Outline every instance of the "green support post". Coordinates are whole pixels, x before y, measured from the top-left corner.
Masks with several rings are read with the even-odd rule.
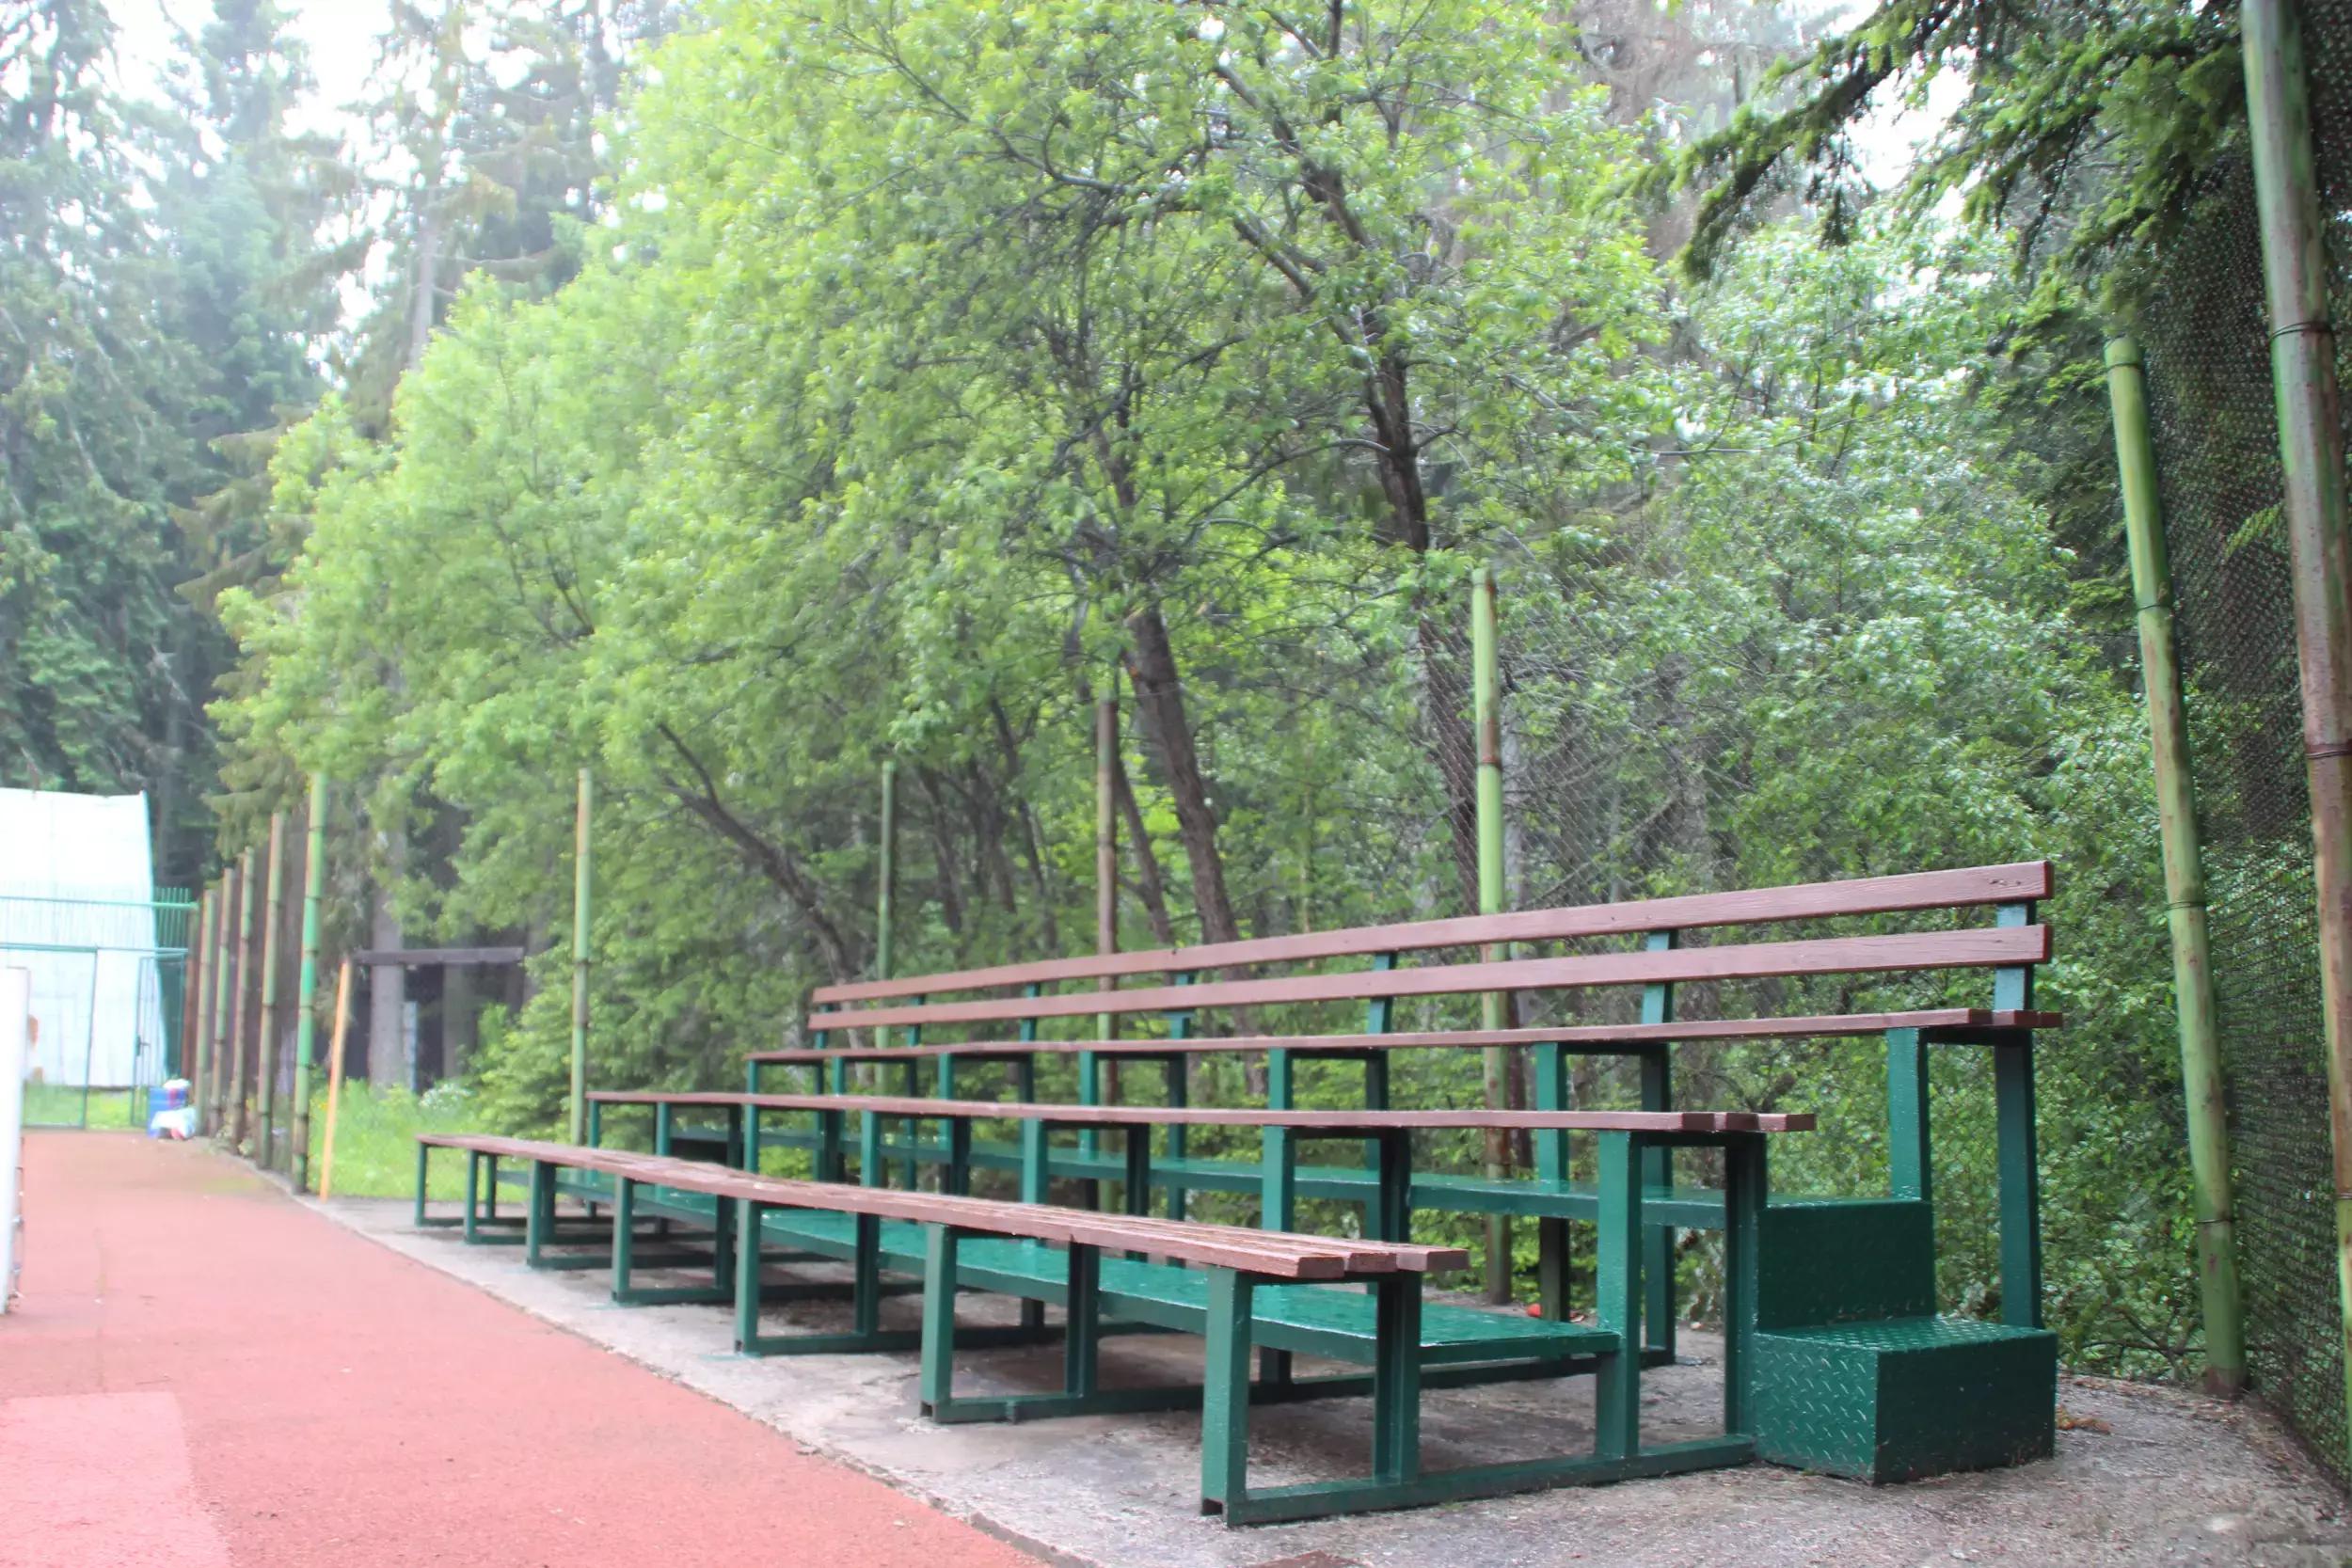
[[[952,1367],[959,1234],[951,1226],[934,1223],[925,1225],[926,1262],[922,1307],[919,1399],[925,1409],[942,1409],[952,1403]]]
[[[1243,1501],[1247,1489],[1253,1283],[1251,1276],[1222,1268],[1208,1270],[1201,1439],[1202,1467],[1201,1492],[1203,1512],[1219,1512]]]
[[[591,827],[593,789],[591,771],[583,767],[578,773],[576,810],[572,1017],[569,1071],[568,1126],[570,1141],[576,1144],[585,1141],[586,1061],[591,954]]]
[[[1475,806],[1479,911],[1486,916],[1502,912],[1506,899],[1496,582],[1491,570],[1482,565],[1473,572],[1471,629],[1476,746]],[[1500,1305],[1512,1299],[1512,1227],[1507,1214],[1487,1214],[1484,1284],[1486,1300]],[[1483,1093],[1487,1109],[1508,1107],[1507,1048],[1490,1045],[1482,1051]],[[1510,1145],[1508,1132],[1497,1128],[1486,1132],[1485,1176],[1498,1182],[1510,1173]],[[1481,998],[1483,1028],[1497,1030],[1505,1027],[1510,1006],[1504,992],[1487,992]],[[1483,957],[1491,961],[1507,958],[1507,945],[1488,944]]]
[[[274,1165],[276,1108],[277,1046],[279,1029],[278,966],[278,938],[282,921],[284,869],[284,814],[271,814],[267,855],[256,1079],[257,1133],[253,1161],[264,1170]]]
[[[237,873],[235,866],[225,867],[219,882],[215,909],[215,975],[207,1049],[212,1064],[212,1130],[216,1135],[231,1131],[230,1098],[235,1082],[230,1075],[228,1020],[230,995],[236,983],[230,954],[231,920],[236,899]]]
[[[199,897],[196,918],[195,944],[194,1011],[186,1039],[187,1071],[192,1104],[195,1108],[198,1136],[210,1133],[212,1111],[208,1086],[214,1064],[209,1040],[210,1002],[214,982],[213,919],[215,895],[208,887]]]
[[[1262,1229],[1291,1232],[1296,1227],[1296,1136],[1292,1128],[1267,1127],[1262,1130]],[[1286,1047],[1267,1051],[1267,1108],[1284,1110],[1295,1108],[1295,1060]],[[1286,1386],[1294,1382],[1294,1358],[1291,1351],[1268,1348],[1260,1351],[1260,1382],[1273,1387]]]
[[[2239,12],[2249,134],[2269,314],[2271,356],[2295,599],[2308,791],[2312,808],[2321,985],[2337,1227],[2341,1361],[2346,1380],[2345,1405],[2352,1411],[2352,529],[2347,528],[2346,489],[2327,237],[2314,154],[2309,87],[2295,8],[2283,0],[2247,0]]]
[[[1168,1057],[1165,1068],[1166,1101],[1172,1108],[1183,1108],[1189,1103],[1190,1053],[1175,1053]],[[1171,1165],[1181,1165],[1188,1156],[1187,1130],[1181,1124],[1170,1124],[1165,1131],[1166,1155]],[[1186,1219],[1190,1189],[1172,1177],[1166,1188],[1166,1213],[1170,1219]],[[1188,1038],[1193,1014],[1184,1010],[1166,1014],[1167,1039],[1174,1043]],[[1182,987],[1194,983],[1193,972],[1182,972],[1171,976],[1172,984]]]
[[[296,1191],[308,1190],[310,1123],[310,1082],[315,1048],[316,1004],[321,940],[321,909],[324,893],[326,828],[328,796],[325,775],[314,775],[310,782],[307,833],[292,1117],[292,1170]]]
[[[1597,1318],[1598,1326],[1619,1336],[1619,1350],[1604,1355],[1596,1374],[1596,1455],[1607,1459],[1629,1459],[1640,1449],[1639,1376],[1642,1358],[1642,1169],[1633,1133],[1612,1132],[1599,1134],[1597,1266]]]
[[[2186,1126],[2198,1229],[2199,1283],[2210,1386],[2223,1394],[2238,1392],[2245,1381],[2244,1329],[2233,1227],[2233,1193],[2207,919],[2207,895],[2194,794],[2182,681],[2175,645],[2172,583],[2161,510],[2142,357],[2137,341],[2121,336],[2106,346],[2106,364],[2150,724],[2171,949]]]
[[[1889,1157],[1890,1196],[1931,1203],[1932,1196],[1931,1144],[1930,1134],[1930,1058],[1923,1033],[1916,1029],[1889,1030],[1887,1039]]]
[[[1570,1312],[1568,1221],[1555,1216],[1538,1220],[1539,1302],[1542,1314],[1549,1321],[1565,1322]],[[1536,1109],[1556,1111],[1569,1108],[1568,1055],[1559,1042],[1545,1042],[1533,1048],[1533,1089]],[[1570,1178],[1566,1133],[1552,1130],[1535,1134],[1536,1180],[1540,1189],[1555,1192],[1565,1190]]]
[[[1677,1341],[1675,1257],[1676,1231],[1670,1224],[1651,1226],[1643,1238],[1646,1303],[1644,1332],[1645,1349],[1656,1355],[1672,1358]],[[1654,1042],[1644,1046],[1638,1055],[1642,1110],[1660,1111],[1671,1109],[1671,1045]],[[1675,989],[1670,982],[1645,986],[1641,1014],[1644,1024],[1661,1024],[1673,1022],[1676,1015]],[[1645,1148],[1642,1158],[1642,1181],[1663,1192],[1672,1188],[1673,1150],[1663,1146]],[[1644,941],[1645,950],[1655,952],[1672,951],[1681,944],[1678,931],[1650,932]]]
[[[1723,1284],[1724,1432],[1729,1436],[1751,1435],[1755,1429],[1755,1370],[1761,1282],[1759,1244],[1767,1190],[1765,1137],[1754,1134],[1735,1134],[1724,1147],[1724,1248]]]
[[[2037,1124],[2033,1053],[2030,1034],[1994,1046],[2000,1231],[1999,1239],[2003,1323],[2013,1327],[2041,1328],[2042,1320]],[[2033,1006],[2033,969],[2018,965],[1994,971],[1994,1007],[1998,1010],[2026,1010]],[[2029,902],[1998,906],[1996,926],[2013,927],[2032,925],[2035,909]]]
[[[1373,1472],[1375,1485],[1409,1485],[1420,1479],[1420,1433],[1422,1276],[1418,1272],[1402,1271],[1378,1277],[1374,1285],[1375,1303],[1375,1358],[1373,1374],[1374,1433]]]
[[[245,1086],[246,1059],[246,1001],[249,987],[254,917],[253,852],[249,847],[241,853],[238,865],[239,900],[236,969],[231,1005],[230,1148],[242,1151],[249,1130],[250,1108]]]
[[[1073,1399],[1089,1399],[1097,1392],[1099,1374],[1100,1312],[1100,1252],[1095,1246],[1074,1243],[1067,1249],[1065,1369],[1065,1395]]]

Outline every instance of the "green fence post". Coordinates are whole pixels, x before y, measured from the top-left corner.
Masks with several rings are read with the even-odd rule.
[[[197,927],[194,941],[195,969],[192,984],[195,1006],[186,1035],[185,1069],[199,1137],[210,1132],[211,1115],[207,1081],[213,1066],[208,1029],[214,962],[213,944],[214,893],[208,887],[202,894],[198,904]]]
[[[234,1085],[229,1074],[227,1019],[234,977],[230,946],[237,878],[235,865],[223,868],[215,901],[215,968],[211,1018],[208,1028],[208,1054],[211,1064],[212,1130],[216,1135],[230,1130],[229,1097]]]
[[[254,913],[253,852],[249,847],[241,853],[238,863],[239,902],[237,923],[236,968],[230,1013],[231,1051],[230,1087],[231,1148],[240,1149],[245,1146],[249,1123],[249,1105],[245,1087],[246,1054],[246,1002],[249,988]]]
[[[2250,141],[2271,331],[2270,347],[2294,587],[2308,786],[2312,822],[2321,987],[2332,1148],[2344,1400],[2352,1412],[2352,537],[2347,536],[2345,483],[2328,264],[2301,41],[2294,9],[2283,0],[2247,0],[2240,12]]]
[[[895,760],[885,760],[882,766],[875,978],[889,979],[893,974],[894,947],[896,861],[898,813]]]
[[[325,822],[327,807],[327,784],[324,775],[314,775],[310,782],[307,834],[292,1117],[291,1164],[296,1191],[307,1190],[310,1123],[310,1083],[315,1045],[315,1019],[325,867]]]
[[[2217,1010],[2210,962],[2206,893],[2180,672],[2175,649],[2173,597],[2140,350],[2131,338],[2112,340],[2106,355],[2150,723],[2175,989],[2177,1024],[2198,1234],[2199,1276],[2209,1382],[2221,1393],[2236,1392],[2245,1380],[2243,1323],[2233,1230],[2233,1196]]]
[[[585,767],[579,770],[576,815],[575,895],[573,961],[572,1029],[569,1071],[568,1133],[575,1145],[585,1140],[586,1050],[588,1025],[591,912],[591,820],[593,794],[591,772]]]
[[[252,1160],[264,1170],[273,1167],[275,1148],[277,1043],[279,1023],[278,974],[278,934],[282,920],[284,867],[284,814],[272,813],[269,829],[262,936],[260,1020],[258,1031],[255,1099],[258,1129]]]
[[[1492,572],[1483,565],[1473,571],[1471,628],[1476,758],[1475,805],[1479,911],[1483,915],[1500,914],[1506,899],[1499,659],[1497,646],[1497,589]],[[1486,1296],[1493,1304],[1512,1299],[1512,1229],[1509,1216],[1492,1212],[1486,1216]],[[1484,1101],[1489,1110],[1507,1107],[1507,1049],[1489,1045],[1482,1051]],[[1509,1133],[1497,1128],[1486,1132],[1485,1175],[1492,1181],[1509,1174]],[[1502,992],[1487,992],[1481,997],[1483,1028],[1495,1031],[1506,1026],[1508,1001]],[[1508,957],[1504,944],[1488,944],[1483,957],[1493,961]]]

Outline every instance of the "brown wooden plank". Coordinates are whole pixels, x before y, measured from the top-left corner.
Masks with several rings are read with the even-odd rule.
[[[1467,1267],[1462,1250],[1256,1230],[1245,1227],[1133,1217],[1068,1208],[762,1177],[709,1164],[623,1150],[459,1134],[427,1134],[421,1139],[441,1147],[476,1147],[509,1157],[604,1172],[646,1184],[792,1207],[933,1223],[1064,1244],[1089,1244],[1120,1250],[1146,1250],[1196,1264],[1239,1268],[1272,1276],[1310,1280]]]
[[[900,1096],[753,1094],[720,1091],[596,1091],[589,1098],[607,1103],[741,1105],[768,1110],[856,1112],[918,1119],[1042,1119],[1058,1126],[1124,1127],[1168,1125],[1219,1125],[1282,1128],[1344,1135],[1422,1129],[1684,1132],[1810,1131],[1816,1118],[1809,1113],[1771,1113],[1756,1126],[1730,1124],[1725,1117],[1755,1117],[1759,1113],[1695,1111],[1515,1111],[1480,1109],[1345,1111],[1141,1105],[1082,1106],[1073,1104],[929,1099]]]
[[[1371,1035],[1246,1036],[1164,1040],[949,1041],[925,1044],[782,1049],[747,1053],[749,1062],[807,1066],[838,1059],[858,1062],[948,1056],[977,1059],[1082,1053],[1158,1056],[1284,1049],[1371,1051],[1562,1044],[1635,1044],[1688,1040],[1859,1037],[1897,1028],[2058,1029],[2064,1026],[2063,1015],[2053,1012],[1976,1008],[1948,1008],[1897,1012],[1542,1028],[1391,1033]]]
[[[1627,952],[1561,958],[1460,963],[1380,972],[1367,971],[1035,997],[982,999],[815,1014],[807,1022],[811,1030],[991,1022],[1364,999],[1855,973],[1879,973],[2041,963],[2050,957],[2050,928],[2033,926]]]
[[[1529,942],[2033,901],[2048,898],[2053,885],[2050,862],[2037,861],[1769,888],[1331,930],[1226,943],[1062,958],[817,988],[812,998],[818,1006],[1149,974],[1204,973],[1254,965],[1511,942]]]

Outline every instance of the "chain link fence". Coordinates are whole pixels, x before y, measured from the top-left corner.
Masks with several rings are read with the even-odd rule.
[[[2143,324],[2161,495],[2173,574],[2197,800],[2209,885],[2212,957],[2224,1060],[2250,1379],[2343,1481],[2347,1472],[2344,1389],[2309,797],[2304,762],[2292,587],[2259,227],[2250,163],[2233,156],[2207,171],[2191,224],[2169,247],[2148,291]],[[2318,0],[2302,8],[2337,320],[2352,319],[2352,5]]]

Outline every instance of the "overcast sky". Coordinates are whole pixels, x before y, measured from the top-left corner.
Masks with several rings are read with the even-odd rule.
[[[389,22],[388,0],[282,0],[309,51],[311,66],[321,87],[315,100],[297,119],[298,129],[344,132],[348,124],[341,107],[358,100],[366,89],[374,40]],[[195,31],[210,14],[211,0],[105,0],[119,29],[119,43],[126,87],[142,87],[160,77],[175,55],[175,22]]]

